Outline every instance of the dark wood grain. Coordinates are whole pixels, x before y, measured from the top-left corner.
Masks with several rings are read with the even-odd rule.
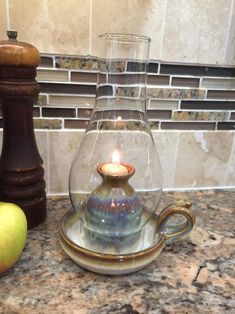
[[[42,223],[46,218],[46,200],[43,161],[39,153],[36,142],[33,125],[33,105],[37,98],[40,89],[38,84],[35,80],[37,62],[35,63],[35,48],[33,49],[34,57],[30,60],[30,54],[33,47],[26,44],[16,42],[10,44],[7,52],[8,56],[6,64],[0,64],[0,100],[2,108],[3,126],[3,139],[2,150],[0,160],[0,198],[2,201],[15,203],[21,207],[25,212],[29,229]],[[6,42],[0,42],[0,54],[4,57]],[[17,64],[14,62],[15,52],[18,48],[19,54]],[[24,60],[27,54],[28,59],[26,67]]]

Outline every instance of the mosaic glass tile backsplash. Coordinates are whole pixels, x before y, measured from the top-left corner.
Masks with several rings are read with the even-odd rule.
[[[151,60],[148,67],[147,96],[147,111],[150,125],[163,170],[163,188],[172,190],[177,189],[224,188],[235,188],[235,67],[211,66],[191,64],[168,63]],[[37,78],[41,87],[41,92],[34,110],[34,124],[36,137],[39,150],[44,162],[45,176],[48,194],[68,194],[68,177],[71,163],[91,115],[95,100],[97,75],[97,59],[93,57],[43,54],[37,73]],[[98,92],[105,95],[114,93],[131,97],[139,92],[134,85],[133,72],[142,75],[143,67],[141,63],[126,62],[125,60],[119,60],[111,65],[113,73],[109,79],[109,85],[105,81],[105,75],[101,77],[104,86]],[[118,85],[112,86],[112,80],[118,78]],[[2,142],[2,129],[0,129],[0,147]],[[0,128],[3,122],[0,117]]]
[[[235,130],[235,67],[209,66],[204,65],[163,63],[150,59],[148,70],[147,91],[147,111],[150,125],[153,129],[198,130]],[[75,56],[42,54],[41,63],[37,72],[37,78],[41,87],[41,93],[35,107],[34,116],[35,128],[58,129],[84,129],[88,123],[94,104],[96,91],[97,69],[97,61],[96,57]],[[118,78],[118,85],[115,89],[111,86],[106,84],[104,74],[104,84],[99,93],[110,95],[114,94],[132,96],[139,92],[135,88],[132,74],[137,72],[140,76],[144,68],[144,64],[122,60],[118,60],[112,64],[113,75],[109,79],[109,83]]]

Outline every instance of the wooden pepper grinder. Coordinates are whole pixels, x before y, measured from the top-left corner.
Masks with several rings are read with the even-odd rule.
[[[46,199],[44,175],[43,162],[39,154],[35,138],[33,123],[33,105],[38,95],[40,89],[38,84],[35,79],[36,73],[36,68],[40,61],[39,51],[33,46],[29,44],[17,41],[17,32],[13,31],[6,32],[10,40],[0,41],[0,103],[2,107],[3,125],[3,138],[2,151],[0,159],[0,200],[17,204],[23,209],[26,215],[28,224],[28,228],[32,228],[42,223],[46,218]]]

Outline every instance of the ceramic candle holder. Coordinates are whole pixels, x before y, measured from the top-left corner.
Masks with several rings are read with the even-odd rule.
[[[135,171],[134,167],[126,163],[100,163],[97,168],[97,171],[102,178],[102,182],[91,194],[88,199],[85,211],[85,230],[90,247],[93,247],[97,245],[103,245],[104,247],[113,246],[114,250],[118,252],[121,247],[131,245],[138,239],[140,232],[141,214],[142,212],[141,203],[138,196],[133,188],[128,182],[129,178],[133,175]]]
[[[127,274],[138,270],[152,262],[161,252],[166,245],[187,235],[192,229],[195,223],[195,218],[190,208],[192,203],[181,201],[173,205],[170,205],[163,209],[159,215],[154,215],[148,223],[144,227],[141,232],[139,241],[137,246],[130,245],[127,249],[120,254],[109,250],[90,249],[87,245],[87,235],[84,233],[83,226],[80,219],[78,219],[78,214],[74,211],[67,212],[60,225],[60,238],[61,246],[68,256],[81,266],[89,270],[99,273],[113,275]],[[185,218],[185,223],[172,226],[168,226],[167,222],[173,217],[177,215]]]

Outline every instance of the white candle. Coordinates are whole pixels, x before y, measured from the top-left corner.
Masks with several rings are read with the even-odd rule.
[[[101,168],[102,173],[106,175],[115,176],[124,176],[128,175],[128,168],[125,166],[119,163],[115,163],[111,162],[113,163],[105,163]]]

